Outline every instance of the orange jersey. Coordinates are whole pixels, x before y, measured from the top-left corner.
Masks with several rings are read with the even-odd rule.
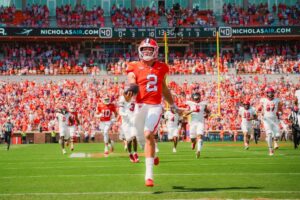
[[[165,75],[169,72],[169,66],[164,63],[158,61],[154,62],[153,66],[152,67],[146,66],[143,62],[138,61],[138,62],[129,62],[126,71],[128,72],[126,73],[133,72],[135,76],[136,82],[139,86],[139,93],[137,94],[136,101],[137,103],[156,104],[160,104],[162,99],[162,87]]]
[[[97,109],[98,113],[100,113],[103,115],[100,117],[100,121],[110,121],[112,116],[113,115],[111,114],[116,112],[116,106],[114,104],[110,104],[106,105],[104,104],[100,104],[102,105],[99,105]]]

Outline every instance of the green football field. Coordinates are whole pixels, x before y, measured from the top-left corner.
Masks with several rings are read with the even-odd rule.
[[[276,151],[274,156],[269,157],[265,142],[262,142],[258,145],[252,143],[249,150],[244,150],[242,142],[236,143],[206,142],[200,159],[195,159],[195,154],[190,147],[190,143],[180,142],[176,153],[172,153],[172,143],[159,143],[160,164],[154,168],[155,186],[151,188],[144,187],[144,175],[145,169],[144,158],[140,157],[141,163],[130,163],[121,143],[116,144],[116,151],[107,158],[102,157],[103,144],[76,144],[75,151],[77,158],[70,158],[71,152],[63,156],[58,144],[28,145],[13,145],[10,151],[6,151],[4,145],[0,145],[0,199],[19,200],[28,199],[45,200],[52,199],[74,200],[117,199],[190,199],[213,198],[269,198],[300,199],[300,149],[294,151],[292,143],[281,143],[280,149]]]

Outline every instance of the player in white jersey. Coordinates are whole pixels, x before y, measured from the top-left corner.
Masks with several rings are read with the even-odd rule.
[[[203,139],[205,128],[205,118],[207,118],[210,112],[207,107],[207,103],[205,101],[201,101],[201,97],[200,93],[197,92],[192,94],[192,101],[187,101],[186,104],[188,105],[189,109],[188,113],[184,114],[187,115],[191,114],[190,121],[190,136],[192,143],[192,149],[194,149],[197,142],[197,146],[196,157],[198,158],[200,157],[200,153],[202,149],[203,143]]]
[[[69,140],[70,136],[68,125],[69,118],[69,114],[66,106],[61,107],[63,108],[57,110],[56,116],[57,122],[58,120],[58,125],[60,137],[60,142],[63,154],[66,154],[65,145],[65,143]]]
[[[178,141],[178,133],[180,128],[179,126],[179,122],[180,118],[179,114],[171,110],[167,110],[164,114],[164,119],[166,120],[166,124],[168,135],[168,140],[173,140],[174,145],[173,148],[173,153],[176,153],[177,151],[176,149]]]
[[[244,103],[243,101],[243,106],[239,108],[239,114],[242,120],[241,123],[241,127],[244,137],[244,145],[246,150],[250,149],[249,148],[249,143],[251,134],[253,133],[252,120],[256,118],[256,113],[254,108],[250,106],[250,103],[247,99]]]
[[[70,103],[68,107],[69,107],[69,112],[68,125],[70,137],[70,148],[72,152],[74,149],[74,139],[76,136],[76,130],[80,124],[78,116],[78,113],[76,112],[74,103]]]
[[[277,149],[279,148],[277,141],[278,141],[280,134],[279,121],[279,117],[282,113],[282,105],[279,99],[278,98],[274,98],[275,92],[273,88],[270,87],[266,89],[266,94],[267,98],[261,98],[260,102],[259,111],[262,111],[263,118],[263,122],[266,135],[266,139],[269,149],[269,154],[271,157],[274,153],[273,147],[272,145],[274,139],[274,148]]]
[[[135,163],[139,162],[139,158],[137,152],[137,141],[136,137],[137,135],[137,131],[134,125],[134,116],[135,104],[132,100],[128,102],[126,101],[124,96],[122,95],[121,95],[118,103],[119,107],[119,116],[120,114],[122,120],[121,129],[121,135],[124,135],[127,145],[127,149],[129,154],[129,158],[131,162]],[[132,146],[133,148],[133,154],[132,151]]]

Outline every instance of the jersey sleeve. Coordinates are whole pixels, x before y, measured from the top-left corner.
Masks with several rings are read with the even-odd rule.
[[[125,65],[127,65],[126,70],[126,72],[127,74],[131,72],[134,72],[134,64],[131,62],[129,62]]]

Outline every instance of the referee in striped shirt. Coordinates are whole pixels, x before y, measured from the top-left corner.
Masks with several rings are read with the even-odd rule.
[[[300,139],[300,112],[298,107],[296,105],[292,110],[292,111],[288,118],[289,120],[292,124],[292,131],[294,144],[294,148],[297,149],[299,145]]]
[[[9,150],[11,141],[11,137],[14,125],[12,124],[10,116],[9,118],[8,116],[7,120],[6,124],[5,122],[3,126],[4,134],[5,141],[7,144],[7,150]]]
[[[261,134],[261,130],[260,127],[261,123],[260,118],[259,120],[257,115],[252,121],[252,125],[254,134],[254,139],[256,144],[257,144]]]

